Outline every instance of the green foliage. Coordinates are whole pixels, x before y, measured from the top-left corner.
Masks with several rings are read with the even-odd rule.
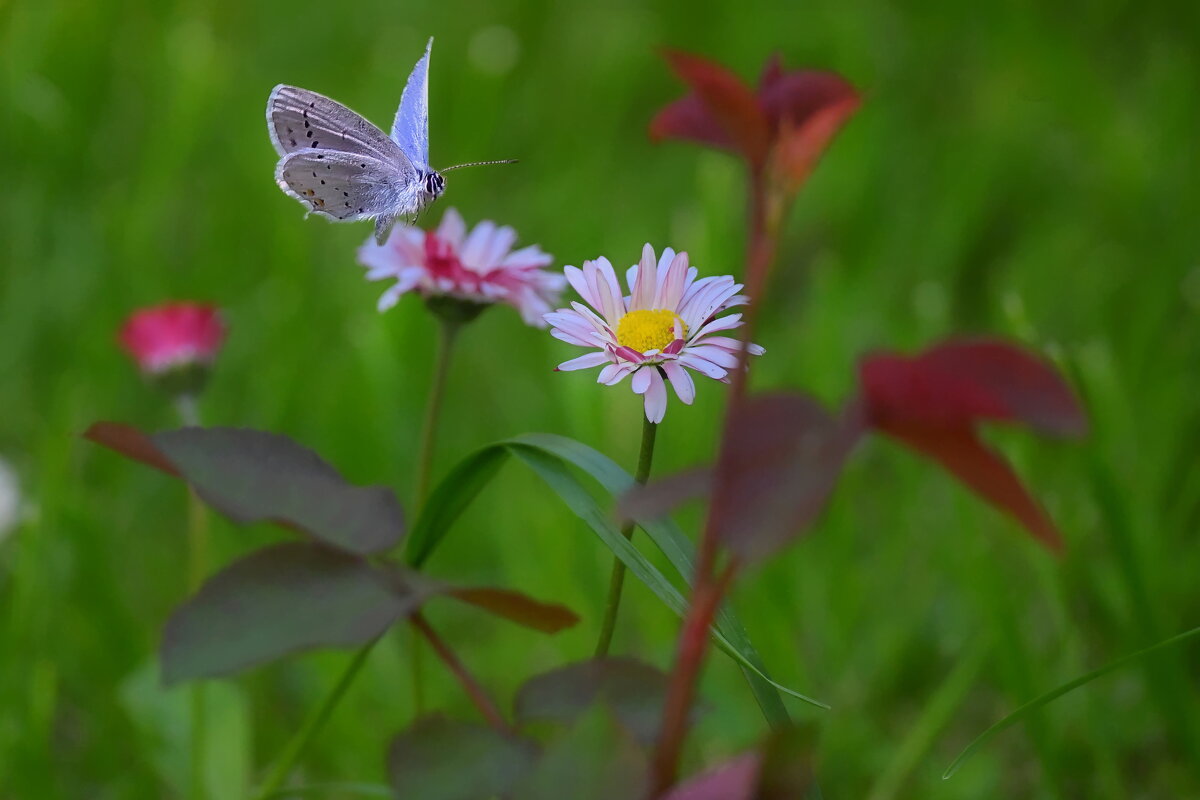
[[[287,432],[328,457],[353,482],[409,488],[435,325],[415,298],[382,316],[352,254],[370,230],[308,219],[275,188],[262,108],[271,85],[286,80],[330,93],[385,124],[427,35],[438,36],[431,74],[432,152],[436,164],[511,155],[520,165],[454,173],[440,205],[507,223],[569,265],[603,253],[625,267],[645,240],[686,248],[703,271],[738,271],[742,246],[742,176],[732,160],[680,144],[650,145],[643,130],[655,109],[681,91],[653,48],[666,43],[717,57],[748,78],[775,48],[790,66],[836,68],[865,90],[864,106],[822,161],[789,220],[776,279],[762,306],[756,388],[809,388],[829,403],[846,396],[856,356],[873,347],[912,349],[961,329],[1016,336],[1072,368],[1096,429],[1084,446],[1052,447],[998,434],[991,438],[1044,498],[1067,543],[1060,561],[1021,540],[1015,525],[897,447],[876,441],[857,453],[827,515],[810,536],[738,586],[733,605],[777,679],[827,699],[836,711],[819,714],[822,782],[828,796],[865,797],[982,629],[992,634],[978,677],[909,754],[898,798],[1199,796],[1195,648],[1178,648],[1063,698],[989,743],[948,783],[940,774],[973,735],[1044,689],[1196,624],[1195,549],[1200,493],[1195,459],[1200,292],[1193,227],[1200,214],[1196,3],[815,2],[397,3],[368,0],[339,8],[282,2],[190,4],[132,0],[118,5],[9,2],[0,11],[5,189],[0,195],[0,456],[19,468],[29,508],[25,523],[0,544],[0,797],[136,799],[179,793],[117,688],[152,659],[163,621],[183,597],[184,488],[103,453],[75,436],[101,417],[166,429],[176,421],[113,344],[116,327],[133,307],[172,298],[212,299],[224,307],[232,334],[201,404],[205,422]],[[549,371],[573,351],[497,308],[465,329],[449,390],[438,475],[485,442],[535,429],[574,437],[629,468],[635,461],[641,405],[623,388],[596,387],[588,376]],[[429,569],[482,584],[518,587],[598,618],[610,556],[579,533],[580,521],[531,474],[509,469],[464,514]],[[402,642],[386,637],[306,760],[305,782],[385,782],[379,736],[414,718]],[[529,675],[590,654],[595,634],[586,624],[553,638],[521,631],[445,602],[428,613],[469,664],[485,664],[505,698]],[[315,654],[242,678],[257,765],[277,751],[345,664],[344,654]],[[764,732],[734,663],[712,658],[701,690],[710,711],[698,724],[708,763],[750,747]],[[656,475],[709,460],[724,391],[700,383],[695,407],[671,406],[658,436]],[[631,580],[613,650],[668,664],[677,617]],[[214,525],[214,564],[228,564],[277,534]],[[467,717],[457,685],[426,665],[427,700]]]

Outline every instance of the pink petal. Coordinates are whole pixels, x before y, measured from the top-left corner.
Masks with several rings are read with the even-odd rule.
[[[634,393],[639,394],[644,394],[650,386],[653,376],[657,376],[657,370],[652,367],[636,370],[633,376],[631,383],[631,387]]]
[[[553,261],[552,256],[546,253],[537,245],[531,245],[508,254],[498,266],[506,268],[539,268],[549,266]]]
[[[695,355],[689,352],[685,351],[677,358],[678,362],[710,378],[717,380],[724,380],[727,374],[726,370],[701,357]]]
[[[623,295],[620,291],[611,263],[603,256],[594,261],[584,263],[584,275],[591,290],[598,301],[595,305],[610,327],[615,328],[624,311]]]
[[[631,293],[630,310],[653,308],[657,286],[657,273],[655,253],[653,247],[647,242],[643,248],[641,259],[636,268],[637,278],[635,284],[631,286]]]
[[[689,405],[695,400],[695,384],[685,368],[674,362],[664,362],[662,367],[670,381],[677,395],[682,402]]]
[[[604,367],[599,374],[597,382],[606,385],[615,385],[620,382],[627,376],[633,372],[634,368],[628,365],[614,364],[609,364]]]
[[[574,336],[554,327],[550,332],[551,336],[569,344],[585,347],[594,347],[599,345],[594,341]]]
[[[620,346],[614,349],[615,354],[628,361],[635,363],[640,363],[645,360],[645,356],[636,350],[627,346]]]
[[[685,340],[681,338],[677,338],[667,345],[663,352],[665,355],[676,355],[682,351],[685,345]]]
[[[696,342],[706,335],[720,331],[734,329],[740,327],[742,323],[742,314],[738,313],[723,317],[714,319],[705,324],[697,331],[692,335],[692,341]]]
[[[460,251],[460,260],[465,264],[479,264],[483,262],[483,257],[489,249],[493,235],[496,229],[496,224],[489,220],[484,220],[476,225],[468,236]]]
[[[587,354],[564,362],[557,367],[557,371],[571,371],[590,368],[604,364],[609,361],[608,355],[603,352],[596,352]]]
[[[702,358],[728,370],[736,367],[738,362],[738,357],[724,349],[715,346],[705,345],[689,346],[686,351],[695,356]]]
[[[663,309],[676,309],[683,297],[684,283],[689,267],[688,254],[684,251],[674,256],[658,290],[656,295],[654,308]]]
[[[438,237],[451,243],[456,251],[461,251],[466,231],[466,225],[461,215],[456,208],[450,207],[444,213],[440,224],[437,230]]]
[[[583,271],[577,267],[571,266],[564,266],[564,274],[567,280],[583,300],[594,308],[600,308],[599,300],[592,290]],[[588,262],[584,262],[586,267]]]
[[[647,420],[653,423],[661,422],[665,414],[667,403],[667,392],[662,378],[657,369],[644,369],[639,372],[647,372],[651,373],[650,385],[644,395],[644,406]]]

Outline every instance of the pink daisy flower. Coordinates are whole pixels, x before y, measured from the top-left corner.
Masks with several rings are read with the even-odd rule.
[[[171,371],[196,366],[206,367],[212,363],[225,338],[225,328],[215,307],[207,304],[180,302],[139,310],[129,317],[119,332],[119,340],[124,349],[133,357],[142,371],[152,377]]]
[[[372,280],[395,279],[396,283],[381,296],[378,305],[380,312],[394,306],[405,292],[415,291],[425,298],[444,296],[482,305],[500,302],[517,308],[527,324],[544,327],[543,315],[557,303],[565,285],[564,276],[543,270],[553,259],[535,244],[512,252],[517,236],[515,229],[484,220],[469,232],[461,215],[453,208],[448,208],[436,231],[426,231],[413,226],[397,225],[382,246],[370,238],[358,251],[359,262],[368,268],[367,279]]]
[[[630,375],[633,392],[643,395],[647,420],[659,423],[665,414],[667,395],[665,380],[670,382],[682,403],[692,404],[696,390],[688,369],[726,383],[729,370],[736,368],[742,344],[734,338],[713,335],[742,326],[741,313],[718,317],[721,312],[749,301],[738,293],[742,287],[730,276],[697,278],[698,271],[689,265],[687,253],[666,248],[657,263],[653,247],[646,243],[640,263],[629,268],[626,274],[630,295],[624,296],[611,263],[604,257],[585,262],[582,268],[565,266],[566,278],[592,309],[579,302],[545,315],[554,337],[571,344],[599,350],[559,364],[557,370],[568,371],[604,365],[597,382],[613,386]],[[748,353],[761,356],[764,348],[750,343]]]

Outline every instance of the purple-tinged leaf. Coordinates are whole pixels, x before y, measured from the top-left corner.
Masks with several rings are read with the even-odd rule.
[[[450,720],[440,715],[433,715],[419,720],[395,738],[389,749],[387,763],[395,798],[401,800],[486,800],[507,794],[515,783],[532,767],[537,753],[536,746],[528,740],[506,737],[490,728],[481,725]]]
[[[619,725],[604,706],[593,706],[566,735],[550,744],[530,774],[520,781],[510,795],[511,800],[617,800],[638,800],[645,797],[648,785],[646,756],[631,735]]]
[[[765,161],[769,143],[768,123],[752,90],[727,68],[713,61],[679,51],[667,51],[664,55],[674,71],[691,87],[695,96],[709,112],[711,118],[725,133],[752,166],[757,167]],[[685,105],[674,112],[674,119],[667,117],[673,124],[698,122],[702,117],[687,115],[689,101],[685,97]],[[687,138],[704,139],[711,136],[710,124],[689,133],[682,129],[677,132]],[[671,135],[670,127],[656,119],[659,134]]]
[[[643,744],[652,744],[657,737],[668,680],[667,675],[656,668],[631,658],[618,657],[590,660],[568,665],[537,676],[526,682],[518,692],[514,703],[516,722],[549,721],[569,724],[581,717],[594,705],[601,704],[608,708],[618,721]]]
[[[738,756],[689,779],[670,790],[661,800],[753,800],[757,786],[761,758],[758,753],[750,752]]]
[[[948,340],[912,357],[891,353],[872,354],[861,361],[859,371],[871,423],[884,430],[941,429],[961,427],[983,421],[1022,422],[1040,433],[1059,436],[1077,436],[1086,433],[1087,419],[1072,390],[1050,364],[1016,346],[1002,341],[986,340]]]
[[[579,622],[579,616],[562,605],[540,602],[518,592],[504,589],[480,587],[452,588],[445,590],[447,596],[477,607],[526,627],[546,633],[556,633],[573,626]]]
[[[747,397],[728,423],[716,470],[695,470],[635,488],[621,501],[621,514],[636,519],[663,514],[681,500],[711,492],[710,522],[720,542],[745,561],[754,561],[769,555],[806,530],[823,509],[846,459],[862,434],[860,414],[850,411],[836,418],[810,398],[797,394],[771,394]]]
[[[916,451],[936,461],[981,497],[999,509],[1009,514],[1052,551],[1061,552],[1064,544],[1058,529],[1043,509],[1027,490],[1006,460],[999,454],[985,445],[970,428],[957,430],[931,431],[916,430],[890,433],[894,438]]]
[[[936,461],[992,505],[1011,515],[1052,550],[1061,550],[1063,541],[1055,526],[1000,454],[985,446],[975,430],[982,421],[1021,422],[1044,434],[1059,436],[1080,435],[1087,430],[1086,416],[1068,385],[1048,363],[1016,346],[996,340],[950,340],[911,357],[888,353],[870,355],[859,364],[866,418],[871,426]]]
[[[404,533],[403,513],[393,492],[385,487],[361,487],[350,484],[314,452],[281,435],[245,429],[189,427],[146,436],[132,427],[113,423],[97,423],[85,434],[88,439],[186,480],[204,501],[238,524],[268,520],[306,533],[327,545],[363,556],[388,550],[398,542]]]
[[[189,679],[226,675],[296,652],[323,646],[354,646],[380,635],[393,622],[417,609],[425,598],[423,591],[397,592],[394,579],[360,558],[317,544],[291,542],[264,548],[226,567],[206,582],[196,595],[176,609],[166,625],[161,650],[164,683],[170,684]]]
[[[91,425],[84,434],[84,438],[108,448],[129,458],[152,467],[172,476],[181,477],[178,470],[155,445],[146,434],[131,426],[123,423],[101,421]]]
[[[317,544],[292,542],[264,548],[226,567],[207,581],[193,597],[176,609],[167,624],[162,649],[164,680],[169,683],[188,679],[230,674],[276,658],[317,647],[347,647],[368,641],[433,598],[443,595],[538,631],[555,632],[575,622],[577,617],[565,607],[538,602],[515,591],[474,587],[460,588],[396,566],[374,567],[363,558]]]

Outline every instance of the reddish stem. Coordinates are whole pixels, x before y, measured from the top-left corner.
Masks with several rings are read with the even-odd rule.
[[[653,759],[651,797],[657,797],[673,785],[676,779],[690,710],[694,700],[696,685],[711,637],[709,632],[722,598],[738,567],[737,560],[731,559],[717,577],[697,584],[678,644],[672,678],[668,688],[658,746]]]
[[[434,630],[419,611],[411,617],[411,623],[429,642],[433,649],[462,685],[468,696],[476,707],[493,728],[505,735],[513,735],[517,733],[501,714],[493,701],[473,677],[456,655]]]
[[[739,566],[737,559],[731,558],[719,575],[713,577],[718,543],[712,520],[722,518],[722,494],[718,486],[711,501],[704,531],[699,543],[691,604],[681,632],[665,705],[658,746],[654,755],[651,797],[662,795],[675,781],[686,731],[687,718],[695,695],[696,683],[708,648],[709,630],[721,601]],[[769,190],[764,172],[753,169],[750,178],[749,228],[746,257],[745,286],[751,301],[741,333],[742,346],[737,366],[734,370],[730,401],[725,418],[725,434],[747,393],[748,347],[755,329],[762,292],[776,254],[777,234],[783,207]],[[721,474],[723,452],[718,454],[717,476]]]

